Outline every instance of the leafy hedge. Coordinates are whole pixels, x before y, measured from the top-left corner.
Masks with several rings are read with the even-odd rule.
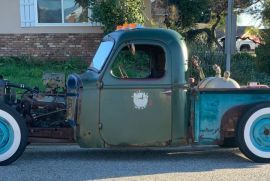
[[[258,67],[261,71],[266,73],[270,75],[270,29],[266,29],[268,30],[261,30],[261,34],[264,41],[264,43],[257,48],[256,49],[256,53],[257,57],[256,58]]]
[[[247,83],[252,81],[259,82],[262,84],[270,84],[270,76],[266,73],[261,71],[258,66],[255,55],[248,53],[236,53],[238,54],[234,55],[231,61],[231,77],[241,84],[242,85],[246,85]],[[222,70],[224,73],[226,62],[225,63],[226,57],[223,52],[219,51],[211,50],[207,49],[207,47],[199,44],[189,44],[190,56],[193,55],[197,55],[201,61],[201,65],[205,73],[206,77],[212,76],[216,75],[212,68],[212,65],[216,64],[220,66]],[[265,63],[267,64],[267,60]]]
[[[121,25],[127,22],[128,23],[144,23],[144,17],[143,12],[145,8],[143,1],[139,0],[88,0],[90,1],[91,9],[93,13],[91,19],[97,22],[98,22],[102,23],[102,27],[105,33],[106,34],[115,30],[117,25]]]
[[[231,70],[233,74],[233,78],[234,78],[240,82],[242,84],[246,84],[251,81],[259,82],[262,84],[270,84],[270,77],[269,75],[265,73],[260,71],[256,63],[256,57],[253,55],[247,53],[243,53],[241,54],[237,54],[233,57],[232,62],[232,66]]]

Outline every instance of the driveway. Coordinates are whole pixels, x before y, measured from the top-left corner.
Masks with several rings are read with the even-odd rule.
[[[109,180],[198,180],[264,180],[270,181],[270,164],[260,164],[254,163],[244,157],[238,149],[228,149],[230,150],[209,147],[205,148],[195,148],[195,151],[191,152],[189,147],[178,149],[128,149],[122,150],[86,149],[82,149],[75,145],[35,145],[28,146],[25,152],[21,158],[10,166],[0,167],[0,181],[29,181],[48,180],[56,181],[61,180],[70,181],[80,181],[106,179]]]

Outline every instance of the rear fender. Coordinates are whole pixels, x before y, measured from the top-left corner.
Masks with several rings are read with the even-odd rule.
[[[259,103],[243,105],[241,105],[233,107],[226,112],[224,114],[221,121],[220,136],[220,141],[223,142],[225,138],[231,138],[235,137],[236,133],[236,130],[238,122],[241,119],[245,112],[246,112],[253,107],[260,104],[267,103],[265,102],[259,102]]]

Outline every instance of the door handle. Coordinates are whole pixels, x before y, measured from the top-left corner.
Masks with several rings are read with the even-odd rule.
[[[173,90],[165,90],[167,91],[163,91],[162,94],[169,95],[171,95],[172,91]]]

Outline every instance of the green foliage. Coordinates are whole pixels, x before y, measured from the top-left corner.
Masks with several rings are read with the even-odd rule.
[[[144,17],[143,15],[144,5],[142,0],[89,0],[90,2],[91,8],[93,13],[91,18],[95,21],[104,24],[103,29],[106,34],[115,30],[117,25],[121,25],[125,23],[125,22],[130,23],[144,23]]]
[[[265,43],[261,45],[257,48],[256,47],[255,53],[256,51],[257,59],[256,57],[258,67],[261,71],[266,73],[270,75],[270,31],[269,29],[261,32],[262,37]]]
[[[223,52],[212,49],[210,49],[204,44],[206,43],[191,42],[188,44],[189,56],[190,58],[193,54],[194,55],[198,56],[201,62],[201,65],[204,71],[206,77],[214,76],[215,74],[215,73],[212,68],[213,65],[215,64],[220,65],[223,71],[225,67],[224,61],[225,59],[225,54],[224,56]]]
[[[270,1],[269,0],[265,0],[264,2],[263,0],[264,11],[263,9],[262,16],[263,20],[266,25],[270,25]]]
[[[169,0],[169,14],[165,22],[168,27],[174,29],[183,34],[188,41],[194,41],[197,36],[207,36],[207,38],[204,38],[208,45],[211,49],[213,46],[213,42],[219,49],[223,49],[219,43],[215,34],[216,27],[220,27],[225,25],[225,17],[227,12],[228,0],[199,0],[195,1],[187,0]],[[235,0],[235,11],[239,13],[242,11],[259,0]],[[206,23],[203,25],[197,26],[199,23]]]
[[[231,77],[241,84],[242,85],[247,85],[247,83],[252,81],[259,82],[262,84],[270,84],[270,76],[258,69],[256,62],[256,57],[253,55],[246,53],[238,53],[232,58],[231,65]],[[206,76],[207,77],[214,76],[215,74],[212,67],[215,64],[219,65],[224,73],[226,61],[225,63],[226,56],[222,53],[224,52],[215,51],[211,51],[207,50],[207,47],[203,44],[199,44],[191,43],[193,44],[189,44],[190,55],[197,55],[199,58],[201,62],[201,66],[203,69]],[[193,70],[188,70],[191,71]]]
[[[209,1],[207,0],[194,1],[186,0],[177,1],[173,0],[169,0],[169,4],[171,7],[171,15],[168,20],[169,20],[167,26],[169,25],[169,27],[180,30],[184,30],[188,28],[192,27],[196,24],[194,23],[203,22],[208,22],[210,17],[209,5]]]
[[[269,29],[264,30],[260,31],[261,36],[264,42],[264,43],[257,48],[256,47],[257,63],[258,66],[261,71],[267,73],[269,76],[270,74],[270,29]],[[268,29],[270,25],[270,2],[269,0],[265,0],[263,3],[264,7],[262,14],[264,24],[268,26]]]
[[[49,62],[42,60],[26,57],[0,57],[0,75],[12,82],[17,83],[21,83],[31,87],[40,87],[43,91],[44,87],[42,81],[42,77],[44,72],[50,72],[65,73],[65,75],[75,72],[79,73],[87,69],[87,63],[78,59],[74,58],[64,62],[60,62],[52,61]]]
[[[270,22],[270,1],[268,0],[266,0],[262,2],[264,7],[262,14],[263,21],[266,26],[268,26],[268,29],[260,31],[260,34],[264,42],[264,43],[257,48],[256,47],[257,63],[258,67],[260,71],[267,73],[269,76],[270,74],[270,28],[269,30]]]
[[[253,55],[246,53],[239,53],[234,56],[231,63],[231,67],[232,77],[236,80],[243,85],[246,85],[247,83],[252,81],[259,82],[262,84],[270,84],[270,78],[267,74],[262,72],[257,68],[256,63],[256,59]]]
[[[145,52],[141,51],[137,51],[135,55],[132,54],[127,50],[123,51],[120,52],[120,53],[113,64],[112,69],[112,73],[115,77],[122,78],[126,75],[129,78],[144,78],[149,76],[151,72],[150,67],[150,57]]]

